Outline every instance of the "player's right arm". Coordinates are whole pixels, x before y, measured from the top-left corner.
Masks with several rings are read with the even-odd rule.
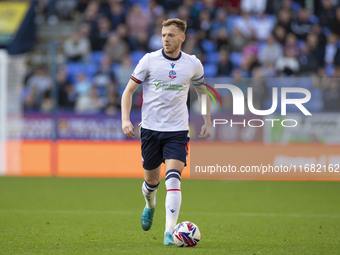
[[[123,93],[121,101],[121,110],[122,126],[122,130],[125,135],[130,138],[131,138],[135,137],[134,128],[130,120],[130,115],[132,104],[132,96],[139,86],[140,84],[131,79],[130,79]]]

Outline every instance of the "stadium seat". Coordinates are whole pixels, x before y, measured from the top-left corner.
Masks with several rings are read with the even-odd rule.
[[[114,74],[118,73],[119,69],[121,68],[121,64],[118,63],[114,63],[112,66],[112,70]]]
[[[238,52],[231,52],[230,55],[230,59],[233,64],[235,67],[239,67],[241,63],[242,59],[242,53]]]
[[[232,30],[234,30],[234,26],[235,20],[240,16],[232,14],[228,16],[228,25],[227,30],[229,35],[232,35],[234,31]]]
[[[218,63],[219,57],[219,53],[217,52],[212,52],[210,53],[209,53],[205,55],[205,59],[207,63],[214,63],[214,64]]]
[[[204,64],[204,69],[205,77],[208,78],[212,78],[216,77],[217,73],[218,69],[217,71],[217,66],[214,64]]]
[[[140,60],[146,53],[145,51],[132,51],[130,55],[131,57],[133,66],[136,66]]]
[[[332,77],[334,73],[335,69],[333,65],[326,65],[325,68],[326,73],[328,77]]]
[[[97,67],[95,64],[91,64],[75,63],[67,63],[66,66],[67,71],[72,80],[74,80],[76,75],[80,73],[81,73],[85,74],[88,78],[92,78],[93,74],[94,75],[98,68]]]
[[[215,43],[210,40],[203,40],[202,42],[202,46],[205,53],[209,53],[214,52],[218,49],[217,48],[215,44]]]
[[[91,63],[98,65],[102,59],[103,55],[104,55],[102,51],[94,51],[93,53],[92,51],[91,58]]]

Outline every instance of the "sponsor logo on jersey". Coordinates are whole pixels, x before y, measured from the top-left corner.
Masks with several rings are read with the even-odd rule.
[[[154,84],[156,88],[156,90],[159,88],[163,89],[161,90],[166,90],[181,91],[185,89],[183,84],[176,84],[166,83],[158,82],[154,82]]]
[[[176,72],[173,70],[172,69],[169,73],[169,78],[174,79],[176,78]]]

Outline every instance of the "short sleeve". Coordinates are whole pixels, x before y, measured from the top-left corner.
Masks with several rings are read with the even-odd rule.
[[[195,65],[195,71],[193,76],[192,79],[191,79],[194,86],[198,86],[203,85],[204,81],[204,71],[203,66],[199,59],[196,58]]]
[[[148,75],[148,62],[149,54],[145,54],[147,55],[144,55],[137,65],[132,74],[130,78],[136,82],[140,84],[143,82]]]

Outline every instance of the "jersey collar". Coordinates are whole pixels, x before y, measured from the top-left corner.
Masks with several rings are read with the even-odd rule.
[[[180,53],[178,57],[176,58],[172,58],[166,55],[164,51],[164,49],[162,49],[162,53],[163,57],[169,60],[174,61],[179,60],[181,57],[182,53],[180,50]]]

